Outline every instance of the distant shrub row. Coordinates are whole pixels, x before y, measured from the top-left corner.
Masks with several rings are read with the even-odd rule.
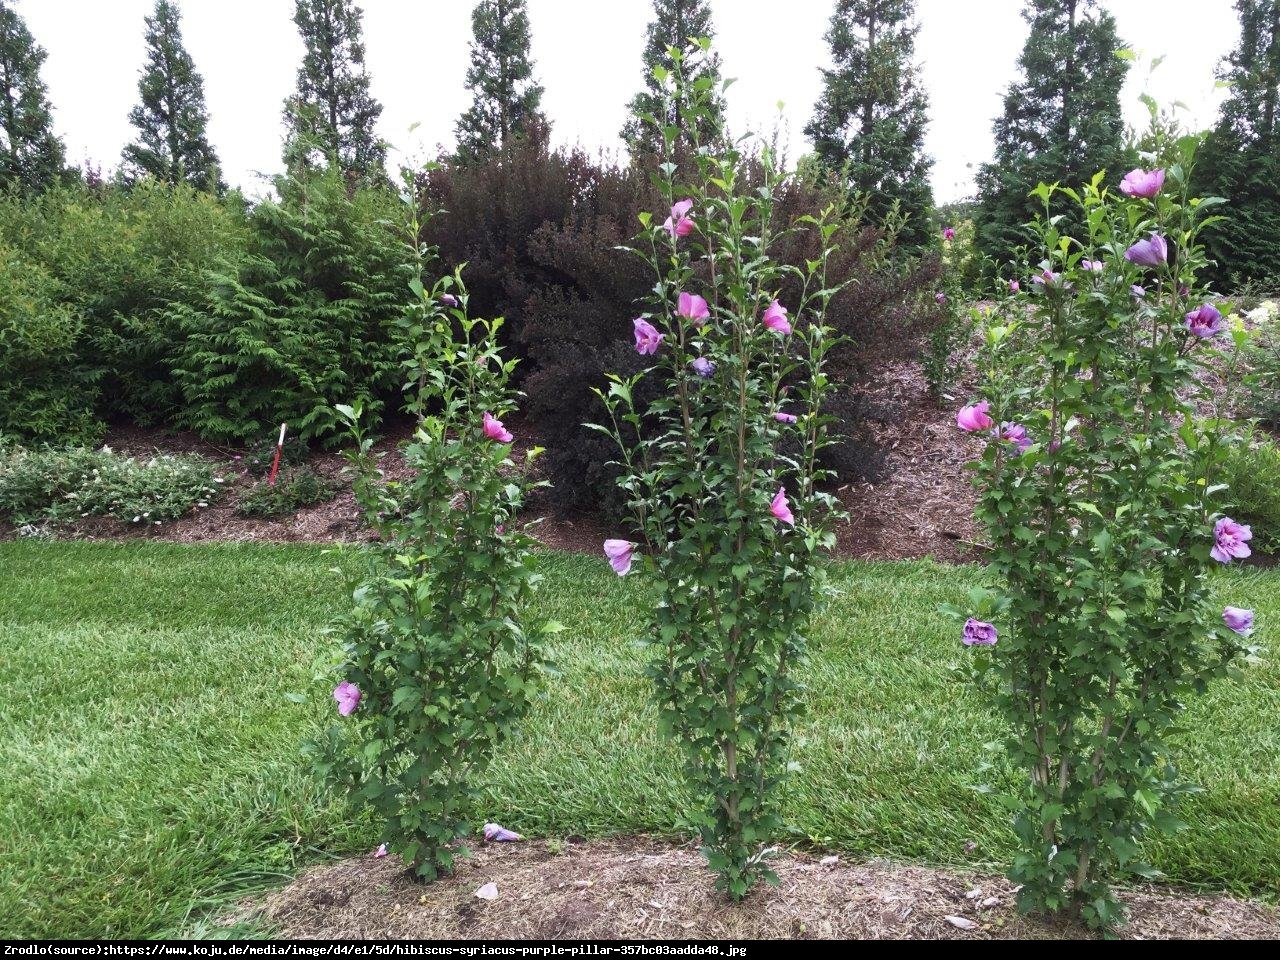
[[[283,420],[304,443],[334,442],[333,403],[359,401],[374,419],[402,411],[404,332],[401,322],[409,270],[402,238],[389,225],[395,199],[389,188],[351,185],[336,173],[317,171],[301,179],[279,178],[273,199],[255,203],[145,182],[130,189],[83,185],[54,189],[36,198],[0,197],[0,433],[20,442],[87,443],[101,436],[106,422],[118,420],[191,429],[211,440],[242,445],[260,442]],[[529,414],[547,451],[555,498],[564,506],[596,505],[616,495],[608,445],[581,425],[600,416],[593,393],[607,369],[626,373],[637,364],[630,333],[637,302],[653,284],[638,258],[619,248],[635,233],[638,213],[660,207],[645,171],[594,160],[579,151],[554,151],[536,140],[518,140],[484,164],[439,166],[421,177],[422,204],[430,213],[425,241],[438,247],[440,270],[465,262],[473,316],[505,316],[505,349],[521,360],[519,375]],[[943,314],[934,299],[941,267],[937,258],[909,259],[895,249],[893,229],[865,227],[829,273],[844,288],[833,304],[829,321],[850,340],[836,367],[850,381],[860,365],[902,355]],[[852,390],[840,390],[830,405],[847,442],[829,451],[830,465],[846,477],[874,476],[878,471],[877,418],[889,419]],[[839,189],[813,175],[800,178],[776,204],[780,224],[833,204],[855,219],[859,210]],[[804,230],[787,234],[777,246],[784,262],[799,265],[819,248],[815,237]],[[784,288],[784,303],[799,294]]]

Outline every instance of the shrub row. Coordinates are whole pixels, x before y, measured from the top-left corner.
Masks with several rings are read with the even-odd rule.
[[[333,403],[359,401],[371,428],[402,410],[406,336],[401,305],[410,267],[391,223],[396,196],[388,187],[351,186],[337,173],[323,170],[275,181],[275,197],[255,204],[147,182],[131,188],[78,185],[0,202],[0,433],[23,442],[88,443],[114,418],[190,429],[211,440],[245,445],[264,438],[283,420],[304,444],[336,442]],[[473,315],[505,318],[502,345],[516,360],[526,409],[543,444],[555,502],[561,507],[617,506],[613,454],[603,438],[582,426],[603,414],[592,391],[610,370],[625,374],[639,369],[629,345],[631,320],[654,280],[623,248],[635,231],[639,211],[655,209],[656,191],[646,172],[529,139],[518,139],[485,164],[434,166],[420,176],[425,244],[436,246],[441,264],[464,264]],[[860,225],[858,205],[816,171],[794,178],[774,201],[779,262],[799,268],[819,250],[819,237],[802,219],[832,205],[856,236],[828,265],[832,282],[842,288],[831,304],[830,323],[849,342],[831,358],[838,382],[851,383],[861,367],[903,355],[945,313],[934,300],[942,267],[938,259],[908,260],[895,250],[895,228]],[[874,478],[879,472],[876,411],[862,396],[842,387],[829,400],[835,435],[846,442],[824,451],[825,464],[845,479]],[[788,280],[781,295],[795,299],[800,291]],[[758,185],[758,169],[742,173]]]

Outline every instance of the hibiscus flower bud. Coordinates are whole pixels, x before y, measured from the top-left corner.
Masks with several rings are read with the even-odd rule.
[[[775,298],[766,310],[762,318],[763,325],[770,330],[787,336],[792,332],[792,328],[788,320],[787,311]]]
[[[672,206],[670,215],[663,224],[663,228],[673,237],[685,237],[691,233],[695,225],[693,219],[687,216],[693,205],[693,201],[689,198],[678,202]]]
[[[1163,236],[1156,232],[1152,232],[1149,239],[1137,241],[1126,250],[1125,257],[1129,261],[1138,265],[1154,268],[1164,264],[1168,258],[1167,242]]]
[[[773,516],[780,521],[788,525],[794,526],[795,520],[788,503],[785,490],[785,486],[781,486],[771,502],[770,507],[770,511]]]
[[[707,302],[703,297],[687,292],[681,292],[678,297],[677,315],[692,322],[697,326],[701,326],[705,324],[710,315]]]

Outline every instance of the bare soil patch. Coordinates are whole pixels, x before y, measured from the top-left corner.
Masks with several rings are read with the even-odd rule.
[[[789,853],[775,861],[780,884],[756,890],[743,904],[731,904],[714,890],[713,880],[696,849],[646,838],[619,839],[562,844],[533,841],[479,847],[451,876],[427,885],[409,877],[398,859],[367,856],[309,870],[287,886],[258,901],[244,903],[227,922],[248,920],[268,924],[279,936],[306,939],[377,938],[436,939],[748,939],[781,938],[1010,939],[1079,938],[1091,936],[1083,926],[1017,914],[1012,886],[1003,878],[966,871],[872,862],[858,863],[807,853]],[[1273,907],[1220,895],[1200,895],[1147,886],[1122,894],[1131,917],[1120,936],[1132,939],[1280,938],[1280,913]],[[488,883],[496,886],[496,897],[485,900],[475,894]]]

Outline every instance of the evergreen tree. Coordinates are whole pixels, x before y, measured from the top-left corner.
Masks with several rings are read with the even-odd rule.
[[[362,9],[347,0],[297,0],[294,19],[306,48],[298,74],[296,94],[286,103],[286,119],[290,129],[286,141],[286,165],[293,170],[315,165],[318,153],[328,162],[335,162],[344,173],[370,182],[385,178],[386,145],[375,134],[375,124],[383,108],[371,94],[362,35]]]
[[[52,184],[64,171],[65,149],[52,127],[52,112],[45,87],[38,74],[47,54],[35,41],[25,24],[7,0],[0,0],[0,188],[15,186],[27,190],[40,190]]]
[[[983,166],[977,179],[980,200],[977,240],[980,251],[999,260],[1006,259],[1023,240],[1022,228],[1041,208],[1029,195],[1040,181],[1077,187],[1103,168],[1118,175],[1127,158],[1119,97],[1129,63],[1115,55],[1120,46],[1113,17],[1094,0],[1028,0],[1022,15],[1031,28],[1018,63],[1023,77],[1011,85],[1005,97],[1003,115],[994,122],[995,154],[993,162]]]
[[[539,109],[543,88],[533,81],[533,63],[530,53],[530,29],[525,0],[480,0],[472,14],[473,36],[471,47],[471,63],[466,76],[466,85],[473,95],[473,105],[460,117],[456,127],[459,159],[471,161],[504,144],[513,136],[528,135],[546,127],[546,121]]]
[[[171,185],[185,182],[199,189],[221,191],[217,157],[207,138],[207,115],[202,80],[182,42],[178,10],[170,0],[157,0],[153,15],[145,18],[146,28],[147,61],[139,81],[140,102],[130,112],[130,121],[139,131],[137,140],[124,148],[122,159],[128,178],[150,175]]]
[[[919,29],[914,19],[915,0],[838,0],[826,38],[831,48],[834,68],[823,71],[825,86],[806,131],[819,158],[830,167],[844,171],[851,186],[869,197],[869,212],[878,222],[886,219],[895,205],[906,222],[899,236],[903,245],[918,247],[929,243],[932,231],[929,217],[933,195],[927,179],[932,160],[922,151],[929,103],[918,83],[913,58],[915,37]]]
[[[1227,218],[1207,230],[1207,247],[1218,263],[1218,279],[1225,283],[1251,279],[1266,282],[1280,282],[1280,146],[1280,0],[1236,0],[1241,27],[1240,42],[1219,71],[1220,78],[1231,83],[1230,94],[1221,109],[1219,120],[1201,152],[1195,175],[1197,193],[1226,197],[1230,207]]]
[[[652,70],[659,66],[670,72],[675,67],[667,51],[673,47],[685,52],[681,68],[687,82],[694,83],[705,77],[713,84],[713,92],[721,86],[719,55],[696,48],[690,50],[690,41],[697,39],[714,39],[714,31],[709,0],[654,0],[654,13],[647,32],[647,41],[643,56],[645,89],[636,95],[629,104],[630,117],[620,134],[633,155],[659,149],[660,144],[654,142],[654,129],[639,117],[650,116],[662,124],[676,127],[681,133],[676,152],[683,155],[693,140],[686,131],[686,98],[683,92],[664,97]],[[698,122],[698,140],[706,143],[723,124],[724,101],[717,91],[710,97]]]

